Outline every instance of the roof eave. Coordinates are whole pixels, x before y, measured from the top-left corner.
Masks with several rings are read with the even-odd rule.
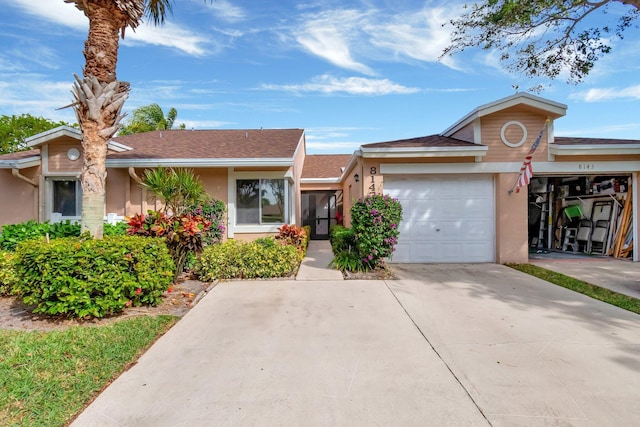
[[[18,160],[0,160],[0,169],[24,169],[32,167],[39,166],[41,162],[40,156],[35,156],[27,158]]]
[[[640,144],[619,144],[577,145],[563,145],[549,144],[549,152],[553,155],[561,155],[565,156],[578,155],[640,155]]]
[[[258,158],[251,158],[247,159],[239,158],[226,159],[214,158],[189,158],[179,159],[165,158],[161,159],[148,158],[144,159],[106,159],[106,167],[155,167],[159,166],[176,167],[290,167],[294,165],[294,160],[290,158],[274,158],[270,159]]]
[[[450,137],[458,131],[471,123],[475,120],[493,113],[522,104],[542,110],[548,113],[548,116],[555,119],[566,115],[567,105],[525,93],[518,93],[490,103],[479,106],[445,130],[441,135]]]
[[[481,157],[487,154],[488,146],[478,146],[476,147],[425,147],[420,149],[410,148],[361,148],[363,158],[410,158],[433,157]]]
[[[69,137],[82,141],[82,134],[80,130],[69,126],[63,125],[38,134],[25,139],[27,146],[31,147],[35,147],[43,144],[51,140],[65,136]]]
[[[341,177],[333,177],[331,178],[301,178],[300,181],[301,184],[336,184],[341,182]]]

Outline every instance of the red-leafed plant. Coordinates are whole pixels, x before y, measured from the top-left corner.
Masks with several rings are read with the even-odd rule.
[[[305,252],[308,241],[308,237],[306,231],[301,227],[293,225],[284,224],[282,227],[278,228],[279,233],[275,238],[281,241],[286,244],[292,245],[299,249],[300,251]]]
[[[146,215],[142,214],[138,214],[128,220],[129,228],[126,232],[131,235],[138,235],[152,237],[163,237],[176,266],[176,276],[184,271],[185,264],[190,253],[195,254],[199,254],[202,250],[204,245],[203,236],[211,226],[211,221],[199,215],[186,214],[170,217],[161,212],[153,211],[149,211]]]

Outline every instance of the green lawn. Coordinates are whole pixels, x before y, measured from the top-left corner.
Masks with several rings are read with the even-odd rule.
[[[507,264],[507,266],[555,284],[575,291],[596,299],[616,306],[635,313],[640,314],[640,300],[611,290],[593,285],[571,277],[530,264]]]
[[[100,327],[73,327],[65,330],[48,332],[0,330],[0,426],[43,426],[50,427],[66,425],[74,415],[83,409],[95,396],[143,353],[153,342],[176,322],[177,318],[169,316],[131,318]]]

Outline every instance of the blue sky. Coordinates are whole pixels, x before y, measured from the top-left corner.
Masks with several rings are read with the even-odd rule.
[[[309,153],[350,153],[362,144],[437,134],[476,107],[515,93],[514,84],[525,90],[533,83],[502,69],[495,53],[476,49],[439,61],[440,52],[448,44],[450,29],[441,25],[462,12],[462,2],[394,0],[272,2],[217,0],[211,4],[198,0],[177,0],[172,14],[162,28],[144,24],[134,32],[128,30],[119,52],[118,79],[131,82],[132,90],[125,111],[156,102],[166,111],[172,106],[178,110],[178,122],[194,129],[305,128]],[[89,23],[82,13],[62,0],[0,0],[0,116],[26,113],[75,123],[72,110],[55,110],[71,102],[70,90],[74,73],[81,74],[84,59],[82,53]],[[556,135],[640,139],[640,30],[632,29],[622,41],[615,41],[613,53],[604,58],[582,84],[575,86],[558,79],[539,95],[569,105],[567,116],[556,121]],[[619,5],[607,17],[614,17]]]

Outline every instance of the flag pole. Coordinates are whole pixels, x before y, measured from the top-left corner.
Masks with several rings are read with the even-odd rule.
[[[542,128],[538,136],[534,142],[524,161],[519,174],[511,189],[507,192],[510,196],[514,191],[518,185],[523,175],[527,170],[530,166],[531,161],[532,157],[540,142],[550,120],[551,119],[547,118],[544,123]]]

